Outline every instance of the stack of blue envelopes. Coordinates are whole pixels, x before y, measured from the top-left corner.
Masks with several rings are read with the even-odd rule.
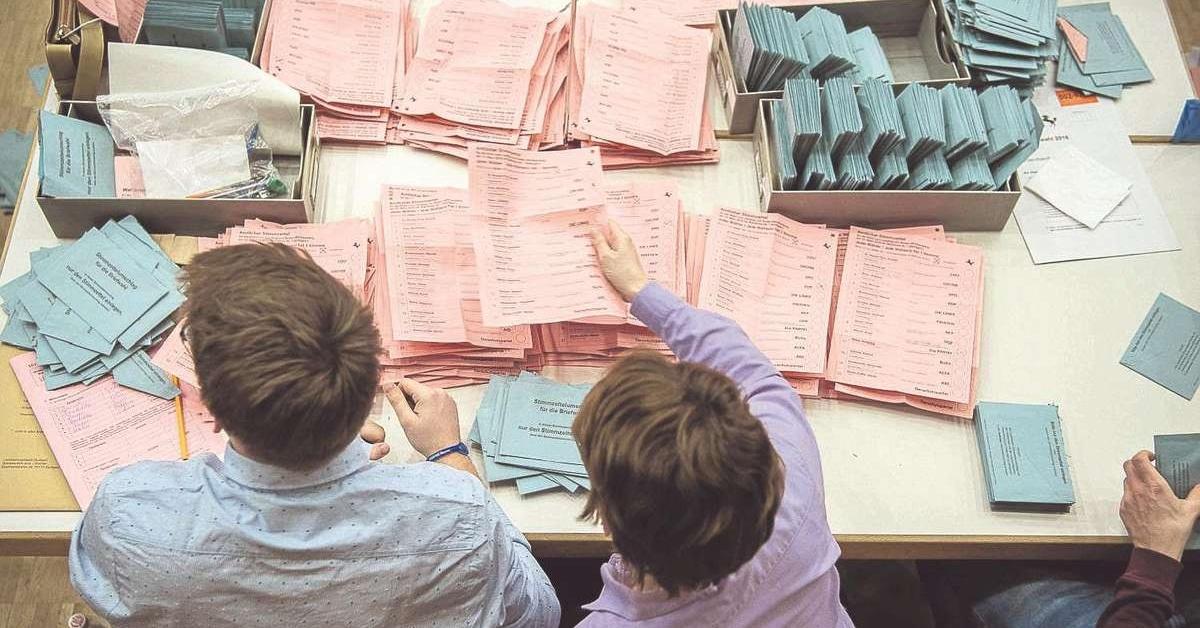
[[[847,34],[856,64],[856,81],[862,83],[867,79],[875,79],[888,82],[894,82],[894,76],[891,68],[879,39],[868,25]]]
[[[975,426],[989,499],[993,506],[1001,509],[1066,511],[1075,500],[1068,458],[1063,438],[1057,406],[978,402],[975,413]]]
[[[1087,38],[1085,61],[1081,61],[1069,44],[1067,37],[1061,37],[1058,49],[1058,73],[1056,79],[1058,84],[1077,88],[1086,92],[1119,99],[1125,85],[1147,82],[1153,80],[1153,75],[1132,40],[1119,17],[1110,11],[1109,2],[1062,7],[1057,11],[1060,18]]]
[[[248,60],[255,41],[258,23],[262,15],[264,3],[260,0],[149,0],[146,4],[142,29],[149,44],[194,48],[219,51]]]
[[[786,79],[798,76],[809,62],[807,50],[797,31],[796,20],[792,13],[776,7],[742,2],[739,6],[732,30],[733,42],[731,56],[735,70],[742,79],[749,91],[780,90]]]
[[[142,29],[149,44],[158,45],[216,50],[234,47],[228,42],[223,7],[219,0],[149,0],[145,8]]]
[[[1014,172],[1038,148],[1042,126],[1041,118],[1029,97],[1022,99],[1011,85],[993,86],[980,93],[966,86],[946,85],[939,89],[916,83],[908,85],[896,97],[893,84],[867,78],[856,89],[847,77],[834,77],[819,88],[814,79],[796,78],[786,82],[782,99],[765,101],[777,190],[887,190],[900,189],[927,190],[989,191],[1004,187]]]
[[[796,21],[810,59],[809,71],[813,77],[823,80],[856,70],[856,61],[852,50],[852,46],[841,17],[819,6],[809,10]],[[864,36],[874,37],[873,32]]]
[[[742,80],[748,91],[776,91],[782,89],[786,80],[798,77],[811,77],[822,81],[837,76],[848,76],[858,83],[870,78],[888,81],[894,81],[892,70],[880,41],[870,27],[863,27],[848,34],[841,16],[820,7],[811,8],[798,18],[792,12],[773,6],[741,2],[735,16],[731,34],[731,59],[735,72]]]
[[[560,489],[573,493],[592,488],[572,433],[573,421],[591,385],[566,385],[526,371],[517,376],[493,376],[477,411],[475,423],[468,439],[481,449],[484,457],[484,474],[488,482],[515,481],[519,493],[525,495]]]
[[[971,68],[976,78],[988,83],[1012,83],[1027,95],[1032,92],[1032,88],[1043,83],[1046,75],[1046,61],[1058,54],[1055,18],[1056,0],[942,0],[950,17],[953,37],[962,51],[964,63]]]
[[[37,363],[43,367],[47,389],[52,390],[78,383],[90,384],[111,372],[118,384],[168,399],[180,394],[165,372],[152,363],[146,351],[174,326],[171,316],[185,300],[175,281],[179,270],[135,219],[128,217],[89,231],[76,242],[31,252],[31,271],[0,287],[0,305],[8,316],[0,341],[36,352]]]

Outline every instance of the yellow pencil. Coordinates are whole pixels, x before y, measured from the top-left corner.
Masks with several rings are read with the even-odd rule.
[[[182,394],[174,399],[177,422],[181,459],[186,460],[189,458],[189,452],[186,433],[185,419],[182,402]],[[171,376],[172,383],[178,388],[180,384],[179,378]]]

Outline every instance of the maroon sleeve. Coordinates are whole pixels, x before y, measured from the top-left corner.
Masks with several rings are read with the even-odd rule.
[[[1135,548],[1132,553],[1127,569],[1116,585],[1115,596],[1098,621],[1097,628],[1162,628],[1174,612],[1174,585],[1183,566],[1180,562],[1155,551]]]

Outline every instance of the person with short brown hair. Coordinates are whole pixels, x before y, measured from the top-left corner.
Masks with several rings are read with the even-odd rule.
[[[614,223],[594,234],[593,242],[605,277],[632,307],[632,313],[667,343],[679,360],[677,364],[650,353],[635,353],[619,361],[587,395],[573,428],[593,488],[583,516],[599,519],[611,536],[617,553],[602,568],[603,589],[581,626],[723,626],[844,628],[853,625],[839,601],[840,584],[835,564],[841,552],[827,525],[818,447],[797,393],[733,321],[692,307],[645,277],[633,241]]]
[[[183,275],[187,293],[185,330],[205,404],[231,441],[222,458],[203,453],[184,462],[142,462],[113,471],[104,479],[72,538],[69,560],[71,580],[83,598],[100,614],[118,626],[187,625],[308,625],[321,626],[477,625],[549,628],[559,623],[559,607],[554,590],[523,539],[482,485],[460,439],[457,407],[445,392],[407,379],[386,391],[410,443],[428,462],[402,466],[370,463],[388,452],[380,426],[367,420],[378,387],[380,341],[369,310],[346,288],[303,253],[282,245],[249,244],[219,248],[196,256]]]

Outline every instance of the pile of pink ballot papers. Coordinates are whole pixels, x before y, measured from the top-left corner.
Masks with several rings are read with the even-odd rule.
[[[45,368],[37,364],[36,355],[31,352],[15,356],[9,363],[80,508],[87,508],[101,481],[110,470],[133,463],[150,460],[167,461],[204,452],[220,454],[224,451],[226,440],[223,434],[217,433],[195,389],[183,388],[185,449],[182,445],[175,402],[118,385],[114,378],[106,376],[89,385],[80,383],[50,391],[45,390]]]
[[[445,387],[486,382],[491,374],[513,374],[550,365],[605,366],[626,350],[641,346],[666,352],[666,347],[639,323],[601,275],[591,244],[592,228],[603,228],[609,218],[618,220],[639,244],[648,275],[682,296],[685,292],[682,208],[675,186],[663,180],[619,185],[604,182],[597,148],[540,152],[483,144],[471,147],[468,189],[385,186],[379,203],[373,281],[368,290],[386,348],[388,369],[384,380],[409,377]]]
[[[722,209],[713,217],[695,217],[685,221],[689,297],[695,305],[727,316],[738,322],[802,396],[865,400],[905,405],[932,412],[970,419],[975,404],[982,311],[982,254],[979,248],[954,243],[939,225],[878,231],[856,228],[845,230],[800,224],[777,215]]]
[[[407,144],[464,158],[469,143],[489,142],[535,150],[559,146],[565,141],[566,81],[571,12],[509,6],[497,0],[444,0],[419,17],[414,1],[380,2],[277,0],[271,3],[261,58],[263,69],[310,97],[317,106],[317,134],[324,141]]]
[[[510,6],[498,0],[443,0],[422,13],[415,2],[368,3],[334,0],[319,3],[300,0],[272,1],[260,61],[263,69],[310,98],[317,106],[316,131],[322,141],[408,145],[466,159],[471,145],[490,144],[537,151],[573,144],[600,147],[604,167],[611,168],[717,162],[718,147],[705,96],[711,31],[688,27],[656,10],[616,9],[589,4],[576,10],[571,2],[559,10]]]
[[[243,226],[229,228],[215,238],[198,238],[198,252],[204,252],[218,247],[251,243],[275,243],[284,244],[304,251],[322,268],[349,288],[357,296],[365,302],[368,277],[368,250],[373,233],[370,221],[363,219],[351,219],[330,223],[277,224],[257,219],[246,220]]]
[[[568,86],[569,136],[584,146],[600,146],[606,169],[679,164],[716,163],[720,154],[705,96],[708,58],[712,34],[707,29],[690,28],[655,10],[617,10],[590,3],[577,9]]]

